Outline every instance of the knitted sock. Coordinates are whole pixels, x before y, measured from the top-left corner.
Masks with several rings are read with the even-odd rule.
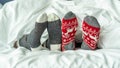
[[[75,49],[75,35],[78,24],[77,18],[76,18],[75,14],[70,11],[70,12],[67,13],[62,20],[62,27],[61,25],[62,32],[62,49],[61,47],[62,51],[67,50],[71,50]]]
[[[49,14],[48,17],[48,27],[47,28],[49,36],[48,42],[48,46],[50,49],[51,50],[60,50],[61,48],[61,34],[62,36],[61,29],[61,23],[60,19],[56,14],[52,13],[53,14]]]
[[[23,46],[27,47],[29,50],[31,47],[32,51],[37,50],[38,50],[42,49],[40,41],[41,36],[47,26],[47,14],[44,13],[43,15],[38,17],[36,23],[35,24],[35,28],[31,31],[29,35],[27,36],[22,37],[19,42],[20,45]],[[29,47],[28,48],[28,46],[29,46]]]
[[[90,49],[94,50],[97,49],[97,43],[99,38],[100,30],[100,26],[96,18],[92,16],[86,16],[84,19],[82,26],[83,38],[83,42],[81,46],[82,49],[89,49],[90,51]]]
[[[31,50],[30,45],[27,41],[27,36],[29,35],[25,35],[21,38],[20,39],[18,43],[17,41],[18,45],[19,46],[24,47],[30,50]]]

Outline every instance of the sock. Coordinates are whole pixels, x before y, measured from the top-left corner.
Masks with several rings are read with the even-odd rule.
[[[92,16],[86,16],[84,19],[83,23],[82,24],[83,40],[81,47],[83,49],[93,50],[97,49],[97,43],[99,38],[100,30],[100,26],[96,18]]]
[[[49,37],[48,42],[48,46],[50,49],[51,50],[61,50],[61,34],[62,36],[61,29],[61,23],[60,19],[56,14],[52,13],[53,14],[49,14],[48,17],[48,27],[47,28]]]
[[[25,35],[21,38],[20,39],[17,43],[18,46],[25,47],[27,49],[31,50],[30,44],[27,42],[27,36],[29,35]]]
[[[70,11],[70,12],[67,13],[62,20],[61,31],[62,29],[62,48],[61,49],[62,51],[67,50],[71,50],[75,49],[75,34],[77,29],[78,23],[77,19],[75,15],[75,14]]]
[[[27,47],[28,46],[30,46],[29,49],[31,48],[32,51],[36,50],[40,50],[41,49],[41,45],[40,40],[42,34],[47,26],[47,15],[46,13],[42,14],[42,16],[39,16],[37,19],[36,23],[35,24],[35,28],[31,31],[29,35],[27,36],[22,37],[22,40],[21,38],[19,43],[22,47],[23,45]],[[27,45],[26,46],[26,44],[27,44]]]

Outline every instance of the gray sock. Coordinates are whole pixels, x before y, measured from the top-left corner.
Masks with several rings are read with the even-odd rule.
[[[53,14],[49,14],[48,17],[48,27],[47,28],[49,36],[48,42],[48,46],[50,49],[51,50],[61,50],[61,34],[62,36],[61,29],[61,23],[60,19],[56,14],[52,13]]]
[[[32,31],[28,36],[27,38],[29,43],[30,43],[31,47],[34,48],[38,47],[41,43],[40,44],[40,39],[42,34],[47,26],[47,21],[43,23],[37,23],[36,22],[35,27]]]
[[[21,38],[19,44],[22,45],[20,46],[25,45],[28,49],[33,48],[33,49],[39,47],[41,43],[40,44],[40,39],[42,34],[47,26],[47,15],[44,13],[43,15],[38,17],[36,23],[35,22],[35,27],[30,33],[28,36],[25,36]],[[27,44],[27,45],[26,46],[26,44]],[[28,46],[29,46],[29,47],[28,48]]]
[[[19,45],[28,49],[31,50],[30,44],[27,42],[27,36],[29,35],[24,35],[21,39],[20,37],[19,44]]]
[[[90,42],[87,42],[85,40],[83,40],[81,47],[83,49],[91,50],[91,49],[94,50],[94,49],[97,49],[97,41],[98,41],[99,33],[100,33],[100,26],[96,18],[92,16],[87,16],[84,18],[84,22],[83,23],[87,23],[88,24],[88,26],[84,26],[82,25],[83,35],[87,34],[88,38],[90,38],[89,40],[86,40]],[[97,36],[96,41],[95,41],[95,39],[91,38],[91,37],[94,37],[95,38],[95,36]],[[85,36],[83,36],[83,39],[85,39]],[[91,46],[91,45],[94,45],[94,46]],[[94,31],[96,31],[96,33]],[[94,36],[93,33],[94,33]],[[87,28],[85,29],[85,28]],[[90,36],[92,36],[90,37]],[[94,44],[93,43],[94,42]],[[89,27],[90,26],[90,27]],[[91,30],[90,30],[91,29]],[[86,31],[87,31],[87,32]],[[90,32],[91,31],[91,32]],[[92,42],[93,41],[93,42]]]
[[[62,51],[67,50],[74,50],[75,48],[75,35],[78,24],[76,16],[73,12],[72,13],[71,11],[67,13],[64,17],[62,21],[62,28],[61,26],[62,30]],[[72,36],[71,37],[71,35],[72,35]],[[67,36],[68,36],[68,37],[67,38]],[[68,40],[68,41],[67,42],[67,40]]]

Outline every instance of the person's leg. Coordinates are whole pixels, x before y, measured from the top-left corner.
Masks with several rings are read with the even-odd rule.
[[[25,47],[26,48],[30,50],[31,50],[30,44],[27,42],[27,36],[29,35],[25,35],[21,38],[20,38],[19,42],[16,43],[18,43],[17,46]]]
[[[61,20],[60,19],[56,14],[52,13],[48,15],[48,27],[47,28],[49,37],[48,42],[48,46],[50,49],[51,50],[61,50],[61,34],[62,36],[61,27]]]
[[[23,36],[19,41],[20,46],[27,47],[27,48],[32,50],[33,51],[39,50],[42,49],[41,43],[40,40],[41,36],[46,28],[47,28],[47,14],[45,13],[43,14],[37,18],[37,20],[35,24],[35,28],[30,32],[31,33],[26,36]]]
[[[84,19],[84,20],[82,24],[83,40],[81,47],[82,49],[86,49],[90,50],[90,49],[94,50],[97,49],[97,43],[99,38],[100,30],[100,26],[96,18],[92,16],[86,16]]]
[[[71,11],[67,13],[62,20],[62,26],[61,24],[62,34],[62,51],[67,50],[74,50],[75,48],[75,34],[77,30],[78,24],[78,22],[76,16],[73,12],[71,12]]]

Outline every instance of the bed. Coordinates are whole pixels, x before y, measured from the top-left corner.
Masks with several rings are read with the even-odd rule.
[[[119,5],[120,7],[120,1],[118,0],[91,0],[93,1],[87,0],[39,0],[14,0],[3,5],[1,9],[0,10],[0,68],[119,68],[120,66],[120,41],[119,43],[120,37],[120,10]],[[81,49],[75,50],[68,50],[63,52],[57,51],[42,50],[38,51],[32,52],[27,49],[22,47],[18,47],[17,49],[13,47],[15,42],[16,41],[20,39],[24,34],[28,34],[34,27],[36,17],[44,12],[48,13],[54,13],[58,15],[61,19],[68,11],[71,11],[75,13],[77,17],[79,22],[79,26],[81,27],[81,23],[83,19],[86,15],[91,15],[96,17],[101,27],[100,38],[98,44],[98,46],[102,49],[96,50],[85,50]],[[47,39],[47,31],[45,31],[44,34],[41,39],[42,43]]]

